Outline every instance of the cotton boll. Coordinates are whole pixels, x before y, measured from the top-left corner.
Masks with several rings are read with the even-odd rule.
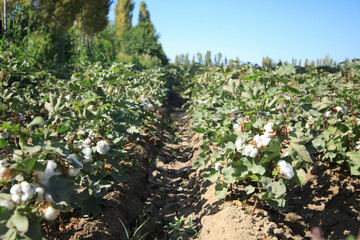
[[[5,207],[10,211],[13,211],[15,208],[15,204],[11,201],[3,199],[1,199],[0,202],[0,206]]]
[[[327,111],[325,114],[325,117],[329,117],[331,115],[331,111]]]
[[[97,143],[97,147],[96,145],[97,152],[103,155],[107,153],[110,149],[110,147],[108,143],[106,141],[102,140],[98,142]]]
[[[289,133],[294,131],[295,130],[291,127],[287,127],[287,132]]]
[[[21,194],[12,194],[11,198],[13,202],[17,202],[21,200]]]
[[[53,203],[54,201],[52,197],[49,193],[45,193],[44,198],[45,196],[45,201],[49,203]]]
[[[30,199],[32,195],[31,195],[27,193],[23,194],[21,197],[21,201],[24,202],[25,202]]]
[[[356,145],[355,148],[356,150],[360,150],[360,145]]]
[[[358,127],[360,124],[360,118],[357,118],[356,121]]]
[[[39,186],[40,187],[36,187],[35,190],[36,194],[37,192],[37,197],[36,201],[40,201],[39,202],[44,200],[45,189]]]
[[[341,112],[343,114],[347,113],[346,112],[341,106],[336,106],[338,107],[335,107],[336,112]]]
[[[12,186],[10,190],[10,192],[12,195],[21,194],[22,192],[19,184],[16,184]]]
[[[69,168],[68,171],[69,176],[74,177],[76,177],[79,173],[81,170],[81,168]]]
[[[31,195],[34,193],[34,189],[32,187],[28,182],[24,181],[20,183],[21,189],[23,193]]]
[[[220,170],[220,167],[225,163],[222,161],[220,161],[214,164],[214,166],[215,170],[218,171]]]
[[[237,123],[233,123],[232,126],[233,126],[233,130],[237,130],[235,129],[239,128],[239,124]]]
[[[45,173],[49,174],[53,174],[55,169],[56,169],[57,165],[55,161],[51,160],[49,160],[46,167],[45,172]]]
[[[255,158],[257,155],[259,151],[259,149],[257,148],[253,148],[249,155],[250,157]]]
[[[253,140],[257,143],[258,143],[262,140],[260,140],[260,135],[258,134],[254,136]]]
[[[274,124],[273,122],[271,122],[267,123],[264,127],[264,129],[265,131],[270,133],[273,132],[273,128]]]
[[[237,139],[235,143],[237,151],[240,152],[243,148],[243,142],[241,138]]]
[[[259,138],[261,138],[262,147],[267,147],[270,143],[272,139],[272,138],[265,136],[267,135],[263,135]]]
[[[254,148],[254,146],[252,145],[247,145],[244,150],[244,154],[245,156],[249,156],[251,152]]]
[[[85,162],[88,162],[92,160],[92,151],[90,147],[87,147],[83,149],[82,152],[84,154]]]
[[[58,209],[53,208],[52,206],[48,206],[45,211],[44,214],[44,218],[47,220],[51,221],[55,220],[60,213],[60,210]]]
[[[278,163],[278,165],[280,168],[280,175],[281,173],[284,177],[284,178],[289,180],[290,179],[294,177],[294,172],[292,167],[289,163],[284,160],[280,160]]]
[[[92,142],[91,138],[88,137],[86,140],[84,140],[83,144],[82,144],[84,148],[89,148],[90,147]]]

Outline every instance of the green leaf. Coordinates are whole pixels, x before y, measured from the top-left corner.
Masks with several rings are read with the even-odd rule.
[[[297,143],[293,142],[291,142],[290,145],[290,147],[294,149],[300,156],[303,161],[304,159],[304,161],[309,163],[313,163],[313,161],[309,153],[304,145],[301,145]]]
[[[111,172],[111,176],[118,182],[125,182],[130,180],[130,176],[126,173],[125,174],[126,170],[124,169],[122,169],[112,168]]]
[[[277,198],[285,194],[286,192],[286,187],[284,183],[280,182],[272,182],[269,186],[269,188],[267,190],[272,193],[275,197],[276,198]]]
[[[222,183],[222,184],[220,183],[216,185],[215,188],[215,192],[217,196],[221,199],[225,197],[228,190],[227,184]]]
[[[37,161],[37,158],[29,158],[25,159],[21,162],[23,166],[24,166],[26,171],[30,172],[34,167]]]
[[[245,187],[245,190],[248,195],[252,194],[256,189],[256,188],[251,185],[249,185]]]
[[[76,83],[69,83],[69,87],[72,91],[76,92],[80,90],[79,84],[78,86]]]
[[[26,156],[27,155],[33,155],[41,152],[42,151],[42,147],[39,145],[32,146],[28,146],[24,145],[22,148],[22,149]]]
[[[100,199],[97,199],[93,197],[92,197],[84,201],[84,202],[81,208],[81,214],[86,217],[95,216],[99,215],[101,213],[101,209],[100,205],[101,201]]]
[[[347,151],[346,156],[350,158],[351,161],[348,162],[350,169],[351,175],[354,175],[359,176],[360,174],[360,152],[348,152]]]
[[[252,158],[248,157],[246,158],[242,158],[244,159],[243,163],[252,173],[262,175],[266,172],[266,168],[258,162],[256,158]]]
[[[204,172],[204,178],[209,180],[213,183],[217,181],[220,174],[220,172],[216,171],[213,169],[209,169],[205,171]]]
[[[6,207],[0,206],[0,221],[7,219],[10,217],[10,213],[8,209]]]
[[[8,142],[5,140],[4,139],[0,139],[0,148],[4,147],[8,145]]]
[[[236,179],[233,175],[234,172],[235,174],[235,172],[234,168],[230,166],[231,167],[226,167],[222,169],[222,173],[225,177],[225,180],[223,180],[227,183],[234,183]]]
[[[43,239],[41,229],[40,222],[38,221],[30,221],[29,224],[29,229],[25,234],[25,236],[32,240],[38,240]]]
[[[58,132],[59,133],[67,131],[70,127],[65,125],[66,124],[61,124],[57,127],[56,132]]]
[[[306,177],[307,173],[302,169],[295,169],[296,174],[295,175],[293,179],[291,180],[293,180],[298,184],[301,186],[305,183],[306,179]]]
[[[11,228],[15,227],[17,230],[18,231],[24,233],[28,231],[29,227],[29,223],[28,219],[26,215],[18,211],[15,211],[8,221],[6,226],[9,228]]]
[[[57,176],[52,176],[49,181],[49,185],[47,189],[47,191],[51,196],[55,202],[59,202],[64,201],[71,204],[73,201],[76,194],[76,191],[74,191],[78,188],[68,179],[64,179],[60,178]]]
[[[46,124],[46,122],[43,117],[39,116],[36,116],[27,126],[27,128],[32,127],[30,126],[36,125],[45,126]]]

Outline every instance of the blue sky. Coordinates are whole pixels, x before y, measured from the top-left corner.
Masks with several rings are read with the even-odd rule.
[[[275,60],[291,61],[292,58],[304,60],[314,60],[328,56],[339,62],[347,58],[360,58],[360,0],[303,0],[299,1],[287,0],[179,0],[145,0],[150,12],[151,20],[160,36],[160,41],[167,56],[174,62],[176,54],[187,53],[191,56],[199,52],[205,54],[209,49],[213,56],[220,52],[229,59],[234,59],[238,57],[242,61],[261,64],[262,57],[268,56]],[[140,1],[134,0],[135,4],[133,26],[137,23]],[[114,0],[109,16],[110,20],[114,19],[113,9],[116,3]]]

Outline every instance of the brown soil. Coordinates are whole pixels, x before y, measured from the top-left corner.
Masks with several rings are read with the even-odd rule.
[[[159,111],[164,123],[153,128],[144,140],[133,143],[128,146],[132,158],[137,160],[136,168],[129,168],[130,181],[116,185],[103,200],[101,216],[87,218],[81,217],[77,211],[62,216],[62,224],[56,220],[48,229],[48,236],[54,239],[128,239],[119,219],[123,222],[130,235],[136,234],[133,239],[138,239],[142,236],[146,239],[200,239],[204,240],[261,239],[310,239],[312,233],[321,232],[325,239],[344,239],[349,235],[356,236],[360,225],[360,179],[345,175],[340,168],[326,163],[318,163],[311,167],[304,188],[294,187],[289,193],[289,208],[285,211],[276,211],[265,204],[260,204],[253,215],[250,214],[254,201],[248,198],[243,190],[244,186],[235,184],[233,193],[228,195],[225,200],[219,200],[214,191],[214,185],[202,178],[202,169],[193,169],[192,164],[200,150],[200,138],[190,130],[189,118],[180,107],[185,102],[172,94],[166,108]]]

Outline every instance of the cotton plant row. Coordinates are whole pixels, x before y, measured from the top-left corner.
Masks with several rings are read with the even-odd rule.
[[[15,83],[7,86],[4,85],[0,95],[2,116],[0,120],[0,148],[3,154],[0,155],[0,212],[0,236],[5,239],[13,237],[20,238],[26,237],[32,239],[41,238],[40,223],[43,219],[48,222],[57,219],[60,214],[79,207],[83,215],[95,215],[100,213],[100,200],[114,183],[126,181],[130,178],[123,167],[126,156],[125,144],[140,137],[149,121],[155,121],[154,112],[162,103],[167,95],[168,86],[165,69],[151,69],[138,72],[130,66],[115,64],[109,68],[92,67],[82,73],[75,73],[70,80],[58,79],[47,73],[35,74],[28,86]],[[37,76],[46,76],[46,80],[38,81]]]
[[[359,75],[354,74],[354,78],[345,82],[341,80],[341,72],[334,73],[318,72],[311,71],[300,74],[296,73],[294,66],[289,65],[281,67],[275,71],[265,72],[251,66],[245,66],[237,70],[229,71],[222,69],[210,69],[204,74],[198,75],[193,82],[193,88],[187,91],[191,96],[189,112],[192,116],[193,129],[200,134],[203,140],[203,151],[195,162],[196,167],[203,166],[207,167],[206,177],[216,183],[216,193],[223,198],[231,184],[237,182],[247,183],[245,190],[259,199],[267,201],[271,205],[282,208],[286,206],[286,190],[296,184],[301,185],[305,180],[307,168],[317,159],[324,161],[334,161],[340,164],[346,163],[348,167],[348,174],[360,175],[360,146],[358,88],[355,83],[359,80]],[[360,63],[354,63],[354,71],[360,71]]]

